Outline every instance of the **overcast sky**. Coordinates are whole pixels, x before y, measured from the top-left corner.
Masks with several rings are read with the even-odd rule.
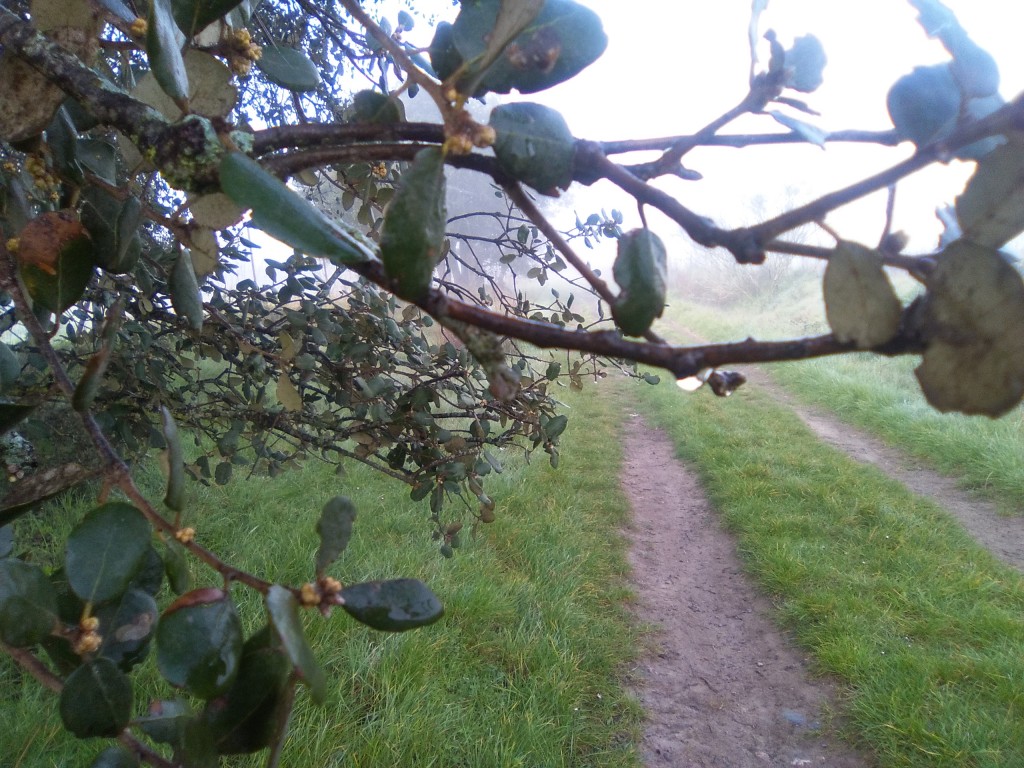
[[[530,98],[561,110],[577,137],[602,140],[636,138],[691,133],[737,103],[745,95],[749,63],[748,26],[751,0],[581,0],[601,16],[610,41],[605,55],[576,78]],[[884,101],[889,86],[915,66],[949,59],[939,42],[928,39],[916,20],[916,13],[906,0],[771,0],[761,19],[761,29],[773,28],[785,45],[798,35],[813,33],[823,42],[828,58],[824,85],[806,99],[822,116],[813,120],[825,130],[891,128]],[[685,204],[725,225],[751,223],[750,200],[761,195],[772,205],[795,205],[900,161],[913,150],[908,144],[898,150],[833,146],[824,151],[810,145],[788,148],[694,150],[685,162],[706,177],[701,182],[659,181]],[[948,0],[948,4],[973,39],[995,56],[1000,66],[1003,96],[1011,98],[1024,89],[1024,48],[1019,41],[1024,24],[1024,4],[1005,0]],[[933,214],[936,204],[950,201],[960,191],[974,164],[955,163],[922,173],[899,188],[895,225],[911,234],[910,250],[925,251],[934,248],[940,228]],[[874,242],[883,222],[885,195],[878,195],[827,220],[848,236]],[[636,225],[635,205],[601,185],[569,196],[579,208],[622,206],[628,225]],[[727,130],[746,132],[781,130],[770,117],[750,117]],[[453,19],[458,10],[446,0],[437,0],[436,8],[443,18]],[[407,37],[417,44],[428,30],[417,29]]]

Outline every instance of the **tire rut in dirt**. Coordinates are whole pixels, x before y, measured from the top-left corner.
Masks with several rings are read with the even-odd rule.
[[[641,660],[638,695],[649,717],[642,747],[644,763],[650,768],[677,766],[748,768],[795,766],[842,768],[861,768],[874,763],[830,733],[824,720],[835,694],[829,682],[811,677],[803,656],[768,618],[771,606],[743,574],[732,537],[725,532],[693,473],[677,460],[669,438],[634,415],[627,424],[621,484],[633,508],[631,563],[639,599],[638,620],[659,625],[656,653]]]

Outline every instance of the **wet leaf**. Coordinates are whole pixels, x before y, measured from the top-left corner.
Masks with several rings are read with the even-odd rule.
[[[116,745],[105,748],[91,763],[90,768],[136,768],[140,765],[138,757],[132,752],[123,746]]]
[[[923,67],[916,67],[911,73],[900,78],[891,88],[887,97],[888,111],[898,134],[903,139],[909,139],[919,146],[947,137],[954,130],[961,107],[961,95],[959,87],[947,63]]]
[[[326,697],[326,677],[305,637],[298,611],[298,602],[289,590],[279,585],[272,585],[266,596],[266,604],[272,625],[281,641],[287,655],[299,675],[302,682],[309,688],[311,698],[315,704],[322,704]]]
[[[957,219],[965,237],[982,245],[998,248],[1024,230],[1024,148],[1024,144],[1018,139],[1014,139],[990,152],[981,159],[965,190],[956,200]]]
[[[73,210],[43,213],[28,223],[20,232],[17,256],[22,279],[33,301],[48,311],[59,314],[78,301],[93,274],[95,261],[93,241]]]
[[[920,385],[930,403],[939,410],[998,416],[1013,408],[1024,394],[1024,284],[1019,273],[994,249],[961,240],[949,245],[937,259],[937,267],[928,280],[922,332],[929,340],[928,347],[916,372]]]
[[[210,24],[226,15],[241,4],[242,0],[172,0],[172,6],[174,18],[179,28],[188,38],[192,38]]]
[[[261,58],[256,62],[257,66],[272,83],[294,92],[307,92],[315,90],[320,83],[319,71],[316,66],[305,54],[292,48],[272,44],[264,46]]]
[[[326,219],[313,205],[293,192],[282,182],[266,171],[250,158],[240,153],[228,153],[221,162],[220,177],[223,190],[229,197],[244,208],[252,210],[253,224],[275,238],[310,256],[321,256],[340,264],[357,264],[376,259],[376,247],[356,232],[342,229]]]
[[[362,90],[352,96],[352,122],[379,124],[391,124],[405,121],[405,108],[401,101],[372,90]]]
[[[225,693],[233,682],[237,673],[243,644],[241,625],[234,605],[229,596],[220,589],[206,588],[184,594],[168,607],[160,619],[156,632],[157,664],[162,676],[175,687],[184,688],[199,698],[210,699]]]
[[[203,718],[211,733],[218,754],[252,753],[269,746],[275,734],[274,725],[282,713],[281,708],[287,704],[286,692],[291,666],[284,654],[271,627],[267,626],[245,642],[238,674],[233,684],[223,696],[209,701],[203,712]]]
[[[168,287],[173,308],[178,315],[185,319],[192,330],[197,332],[201,330],[203,323],[203,303],[198,281],[193,265],[190,251],[182,249],[179,253],[172,268],[168,283]]]
[[[105,270],[117,274],[131,271],[137,262],[141,251],[139,228],[141,221],[141,201],[131,195],[122,202],[99,187],[89,187],[82,192],[81,221],[94,241],[96,264]]]
[[[83,600],[97,604],[105,602],[122,594],[139,568],[150,545],[151,526],[141,512],[132,505],[121,502],[112,502],[97,507],[88,513],[73,529],[66,542],[65,567],[70,585],[75,594]]]
[[[164,438],[167,444],[167,454],[168,480],[164,503],[171,510],[178,512],[183,511],[185,499],[185,477],[183,449],[176,423],[173,416],[166,407],[160,406]]]
[[[795,90],[807,93],[815,91],[823,83],[823,69],[827,62],[827,58],[821,42],[813,35],[805,35],[795,39],[792,47],[785,54],[785,66],[788,71],[785,85]]]
[[[173,539],[168,538],[164,543],[165,547],[162,557],[168,582],[173,592],[179,595],[188,591],[191,587],[191,574],[189,570],[184,548],[180,543]]]
[[[823,130],[815,126],[776,110],[766,110],[766,113],[770,115],[778,122],[791,130],[801,138],[824,149],[828,134]]]
[[[568,189],[573,179],[575,141],[563,117],[559,112],[539,104],[517,103],[497,107],[491,112],[490,123],[496,133],[494,149],[499,165],[511,176],[544,194],[558,196],[558,189]]]
[[[858,348],[868,349],[889,341],[898,330],[902,308],[899,300],[883,269],[882,257],[878,252],[852,242],[841,242],[830,255],[824,277],[823,288],[827,319],[838,341],[855,343]]]
[[[16,354],[12,351],[8,345],[0,342],[0,393],[4,392],[15,383],[20,375],[21,369],[21,364]]]
[[[110,603],[98,609],[95,614],[100,623],[99,632],[103,640],[99,650],[99,655],[112,661],[124,672],[129,672],[137,664],[143,661],[148,653],[151,638],[158,619],[158,607],[152,595],[139,589],[130,589],[115,603]]]
[[[79,738],[104,737],[115,737],[128,724],[132,710],[133,693],[130,680],[109,660],[101,657],[84,663],[68,676],[60,696],[60,715],[65,728]]]
[[[344,610],[360,622],[380,631],[401,632],[432,624],[443,616],[443,606],[431,590],[419,580],[405,578],[396,580],[364,582],[347,586],[341,592]]]
[[[347,497],[337,496],[326,503],[315,528],[320,538],[320,546],[316,555],[315,572],[318,578],[323,575],[326,570],[346,548],[351,537],[356,511],[354,505]]]
[[[233,109],[237,101],[238,91],[232,81],[233,77],[231,70],[219,59],[208,53],[190,48],[183,55],[182,61],[187,81],[187,93],[189,112],[212,117],[224,117]],[[163,90],[153,71],[152,71],[142,76],[132,91],[133,96],[155,108],[171,121],[181,118],[182,110],[178,103]]]
[[[54,589],[44,573],[38,566],[5,556],[0,562],[0,640],[14,647],[28,647],[40,642],[57,627],[57,604]]]
[[[659,237],[644,227],[627,233],[618,240],[618,251],[613,267],[613,275],[621,290],[612,307],[612,313],[616,323],[625,334],[639,336],[647,332],[654,320],[663,314],[667,287],[667,254]]]
[[[147,52],[151,69],[157,82],[166,94],[176,102],[183,105],[187,100],[189,93],[189,84],[181,49],[185,42],[184,36],[178,28],[172,15],[171,0],[150,0],[147,30]]]
[[[447,217],[446,206],[446,187],[443,152],[438,148],[432,147],[418,152],[411,166],[402,176],[400,184],[384,215],[380,243],[381,258],[386,272],[393,282],[396,295],[413,302],[421,299],[429,289],[434,268],[441,258]]]
[[[487,67],[487,56],[502,4],[499,0],[482,0],[471,4],[464,4],[450,31],[438,29],[437,34],[450,35],[450,48],[435,37],[441,65],[434,58],[435,44],[431,45],[432,60],[436,71],[441,75],[447,64],[459,60],[466,62],[467,68],[459,83],[459,87],[478,96],[487,91],[509,93],[513,88],[524,94],[545,90],[572,77],[595,61],[605,51],[607,40],[600,19],[593,11],[571,0],[547,0],[542,9],[504,49],[494,62]],[[514,13],[509,16],[509,29],[521,20]]]
[[[236,225],[243,219],[245,211],[227,195],[223,193],[213,193],[201,196],[189,201],[189,207],[195,224],[214,230],[220,230]]]

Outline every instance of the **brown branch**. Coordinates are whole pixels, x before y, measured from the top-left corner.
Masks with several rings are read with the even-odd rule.
[[[807,143],[806,139],[791,132],[785,133],[751,134],[735,135],[730,134],[710,136],[702,139],[698,133],[694,135],[645,139],[599,142],[606,155],[622,154],[635,152],[664,150],[678,142],[684,142],[693,146],[740,148],[763,145],[800,144]],[[844,130],[825,133],[825,141],[831,143],[843,142],[876,144],[886,146],[896,146],[901,141],[894,130],[878,131],[856,130]]]
[[[23,669],[47,689],[54,693],[60,694],[63,688],[63,681],[50,671],[42,661],[27,649],[12,646],[0,641],[0,650],[9,656]]]
[[[99,455],[105,476],[110,485],[118,487],[138,508],[155,528],[171,536],[177,532],[177,527],[161,515],[135,484],[128,466],[115,450],[90,412],[84,411],[77,414]],[[48,365],[58,387],[70,402],[76,387],[68,375],[58,354],[35,316],[16,276],[13,260],[4,243],[0,240],[0,288],[10,296],[15,305],[18,318],[36,341],[38,352]],[[230,580],[237,581],[265,594],[271,583],[228,565],[212,552],[192,541],[185,545],[196,557]]]
[[[381,124],[364,123],[346,124],[312,124],[274,127],[258,131],[254,135],[254,156],[258,156],[277,150],[327,147],[370,142],[416,142],[443,143],[445,137],[442,126],[430,123],[403,123]]]

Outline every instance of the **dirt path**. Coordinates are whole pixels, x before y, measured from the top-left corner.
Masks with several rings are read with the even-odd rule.
[[[976,540],[1004,562],[1024,571],[1024,517],[1009,517],[1000,515],[996,504],[964,490],[958,486],[957,480],[923,466],[897,449],[841,421],[825,411],[799,402],[775,383],[767,371],[751,366],[744,370],[750,386],[768,391],[780,402],[792,408],[799,417],[822,441],[839,449],[857,461],[873,465],[917,494],[932,500],[952,514]]]
[[[642,747],[647,768],[778,768],[795,766],[849,768],[869,766],[871,762],[831,736],[823,724],[833,692],[827,683],[808,676],[805,660],[769,619],[770,604],[743,575],[731,536],[723,531],[695,476],[677,459],[668,436],[643,424],[639,416],[633,415],[626,431],[621,483],[633,507],[631,563],[640,600],[641,619],[660,625],[659,652],[642,663],[640,699],[648,714],[648,727]]]

